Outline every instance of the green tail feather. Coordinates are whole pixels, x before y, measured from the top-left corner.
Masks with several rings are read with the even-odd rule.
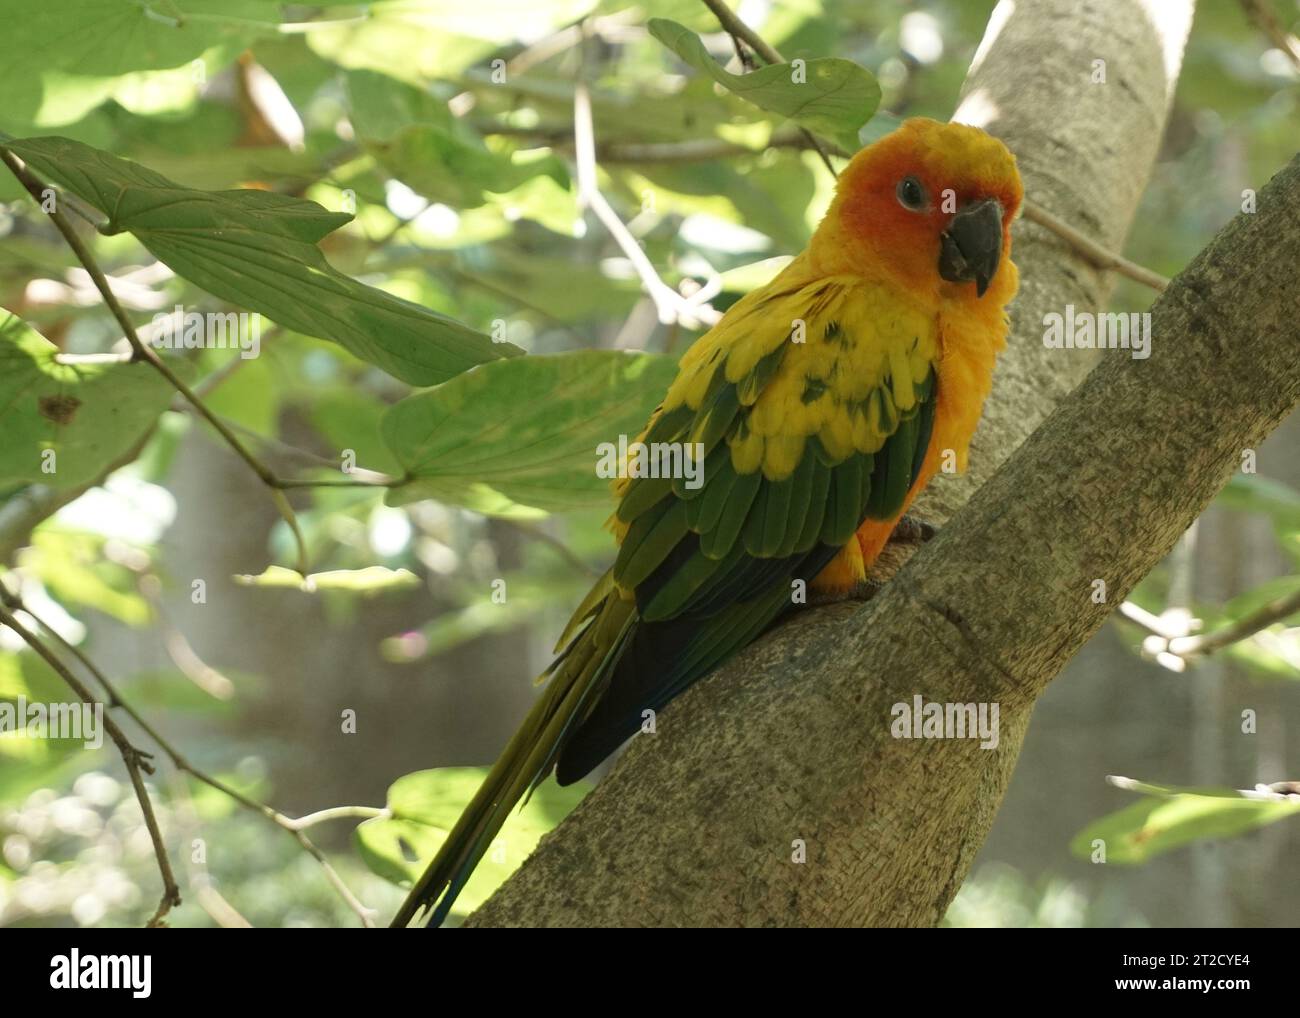
[[[592,695],[610,674],[637,620],[634,606],[614,596],[608,599],[569,652],[559,659],[542,696],[538,699],[396,915],[391,926],[404,929],[421,910],[430,909],[429,926],[443,923],[461,889],[520,799],[550,772],[568,731],[591,705]],[[615,634],[608,646],[601,645],[612,629]]]

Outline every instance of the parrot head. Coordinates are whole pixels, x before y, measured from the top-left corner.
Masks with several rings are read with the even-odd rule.
[[[839,177],[836,197],[818,233],[836,247],[848,268],[876,275],[882,268],[910,292],[938,292],[950,297],[981,299],[995,282],[1010,256],[1010,226],[1019,209],[1024,193],[1014,158],[1003,143],[976,127],[915,117],[855,155]]]

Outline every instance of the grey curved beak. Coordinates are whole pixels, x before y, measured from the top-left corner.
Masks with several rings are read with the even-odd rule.
[[[975,282],[978,296],[983,297],[1000,263],[1002,244],[1002,205],[995,199],[986,199],[959,210],[942,236],[939,263],[940,277],[951,282]]]

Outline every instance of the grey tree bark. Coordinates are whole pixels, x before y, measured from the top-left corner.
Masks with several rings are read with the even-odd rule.
[[[1043,231],[1020,223],[1014,244],[1024,283],[1013,312],[1013,334],[974,446],[968,476],[939,481],[918,512],[947,524],[870,603],[808,612],[760,641],[662,712],[657,736],[637,738],[611,774],[471,919],[468,925],[934,925],[940,920],[983,841],[1011,776],[1034,702],[1065,663],[1204,508],[1240,461],[1300,400],[1300,312],[1290,275],[1300,259],[1300,166],[1294,163],[1259,193],[1258,213],[1236,217],[1153,307],[1151,359],[1109,351],[1097,369],[1083,352],[1046,349],[1042,341],[1044,313],[1102,308],[1108,281]],[[1191,2],[1076,4],[1068,0],[1000,6],[969,75],[958,119],[980,121],[1016,151],[1029,197],[1115,250],[1126,234],[1158,145],[1191,15]],[[891,707],[918,694],[929,701],[998,703],[1002,730],[997,750],[981,750],[975,740],[904,740],[891,736]],[[1106,84],[1091,81],[1097,59],[1105,61]],[[1094,580],[1106,581],[1106,602],[1094,603]]]

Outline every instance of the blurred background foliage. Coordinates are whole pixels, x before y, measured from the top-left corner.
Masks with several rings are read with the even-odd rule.
[[[386,1],[329,7],[248,0],[49,0],[42,5],[0,0],[9,37],[0,71],[0,128],[8,138],[60,135],[140,163],[189,188],[271,190],[356,216],[319,243],[336,270],[533,353],[604,349],[655,353],[637,373],[601,381],[603,394],[633,420],[653,405],[672,363],[707,320],[662,322],[625,253],[581,203],[574,164],[574,83],[590,85],[599,186],[666,284],[688,299],[703,288],[719,313],[803,246],[831,195],[832,178],[796,126],[725,91],[650,37],[647,19],[668,18],[695,32],[732,73],[745,70],[699,0]],[[5,581],[49,627],[83,650],[198,769],[291,817],[351,805],[311,829],[351,891],[383,920],[475,780],[514,728],[568,611],[611,558],[601,487],[589,473],[518,472],[508,445],[457,468],[458,445],[481,440],[500,415],[563,432],[567,381],[527,377],[475,394],[475,371],[416,408],[442,424],[438,476],[386,505],[382,489],[317,489],[292,493],[314,573],[385,567],[301,590],[264,570],[294,564],[292,538],[257,480],[176,402],[128,463],[17,540],[0,539]],[[1300,628],[1288,617],[1204,660],[1151,662],[1141,629],[1122,620],[1099,636],[1045,697],[998,825],[947,919],[947,926],[1291,925],[1300,891],[1279,888],[1300,824],[1271,814],[1230,830],[1185,813],[1165,823],[1188,835],[1133,866],[1098,865],[1069,847],[1095,823],[1119,840],[1149,841],[1157,797],[1138,819],[1115,821],[1135,799],[1104,784],[1109,772],[1186,786],[1245,788],[1300,775],[1295,729]],[[1163,274],[1174,274],[1296,149],[1298,69],[1232,1],[1201,2],[1162,151],[1125,254]],[[0,738],[0,925],[138,925],[154,910],[159,879],[146,831],[112,748],[4,736]],[[208,404],[282,475],[335,477],[344,449],[369,471],[400,473],[383,415],[412,388],[339,346],[265,322],[259,358],[224,350],[189,351],[190,374]],[[174,925],[344,925],[359,919],[294,837],[161,759],[150,785],[185,896]],[[846,57],[876,75],[883,111],[860,135],[866,141],[904,115],[948,116],[994,4],[980,0],[746,0],[739,13],[787,58]],[[1295,424],[1285,426],[1133,601],[1170,625],[1214,630],[1300,589],[1300,458]],[[0,177],[0,302],[69,355],[121,350],[121,335],[63,241],[10,177]],[[235,311],[173,273],[128,234],[94,237],[94,252],[137,323],[173,307]],[[549,792],[513,824],[461,908],[472,907],[576,801]],[[58,678],[8,631],[0,631],[0,699],[67,700]],[[1112,307],[1142,311],[1153,293],[1121,279]],[[1283,28],[1300,26],[1296,0],[1274,2]],[[1258,735],[1241,733],[1241,710],[1258,712]],[[0,491],[13,507],[26,486]]]

